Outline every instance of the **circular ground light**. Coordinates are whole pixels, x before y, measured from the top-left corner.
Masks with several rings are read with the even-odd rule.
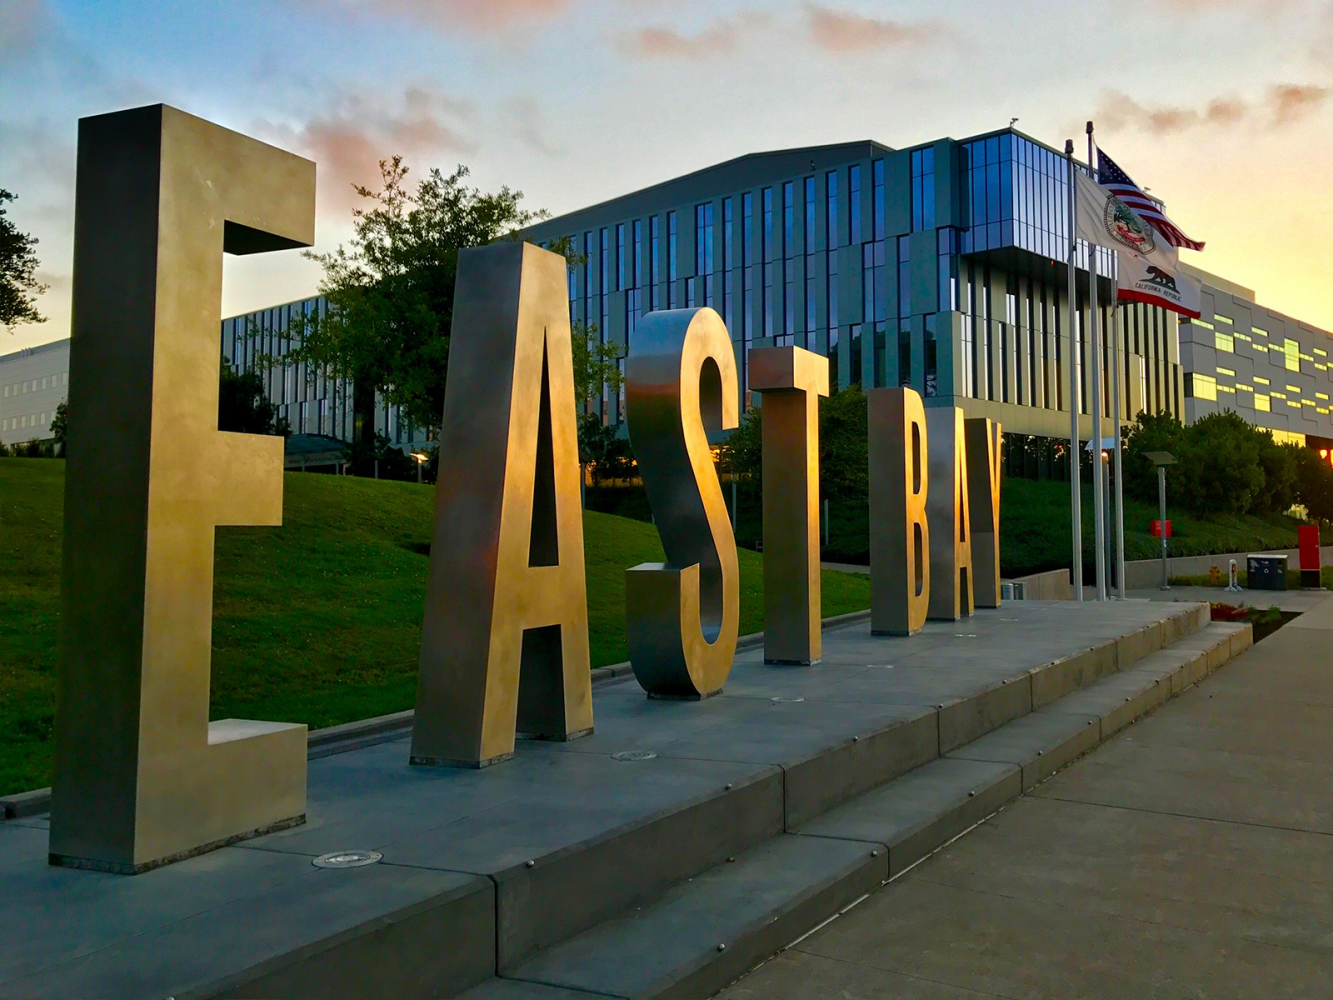
[[[658,756],[655,752],[647,750],[629,750],[615,753],[611,755],[613,760],[622,761],[641,761],[653,759]]]
[[[317,867],[335,869],[344,869],[361,867],[377,863],[382,860],[383,855],[379,852],[373,851],[341,851],[323,855],[314,859],[312,863]]]

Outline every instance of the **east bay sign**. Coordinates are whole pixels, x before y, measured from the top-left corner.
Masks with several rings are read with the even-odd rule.
[[[208,718],[214,538],[218,526],[281,523],[282,441],[217,429],[222,256],[305,246],[313,243],[315,164],[168,107],[154,106],[83,119],[79,131],[61,641],[50,852],[51,863],[131,874],[305,819],[306,726]],[[460,254],[410,762],[417,765],[491,766],[513,755],[517,734],[568,741],[593,732],[587,607],[565,259],[531,244],[504,242]],[[627,424],[667,560],[626,570],[626,625],[632,670],[650,698],[701,699],[722,692],[733,660],[740,620],[737,549],[708,443],[708,434],[737,426],[737,363],[726,325],[705,307],[649,313],[638,324],[626,358]],[[999,425],[946,406],[928,408],[910,388],[868,391],[872,633],[907,636],[931,618],[951,620],[999,603]],[[827,359],[796,347],[764,347],[749,352],[751,387],[762,394],[766,662],[815,665],[821,657],[817,400],[830,391]]]

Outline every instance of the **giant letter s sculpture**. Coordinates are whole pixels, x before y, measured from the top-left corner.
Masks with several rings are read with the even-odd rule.
[[[439,476],[410,762],[483,767],[513,755],[516,733],[569,740],[593,731],[583,540],[565,258],[528,244],[502,243],[460,252],[440,448]]]
[[[306,726],[236,720],[208,722],[215,528],[219,525],[281,524],[283,439],[218,431],[222,253],[251,253],[310,245],[314,238],[315,164],[161,104],[80,121],[76,197],[68,460],[65,498],[61,664],[58,684],[50,860],[56,864],[133,873],[304,818],[306,789]]]
[[[707,430],[733,429],[738,423],[738,384],[733,350],[723,319],[710,308],[649,313],[637,324],[626,363],[627,420],[629,433],[667,559],[665,564],[642,564],[627,571],[627,636],[631,663],[637,679],[651,697],[703,698],[720,692],[730,669],[739,626],[739,579],[735,542],[707,439]]]
[[[920,395],[909,388],[882,388],[867,391],[870,510],[870,553],[872,594],[871,629],[874,635],[909,635],[921,629],[926,621],[931,592],[931,532],[927,517],[927,501],[931,484],[928,462],[928,440],[925,413]]]
[[[766,663],[811,664],[820,661],[822,645],[821,582],[819,524],[819,397],[829,395],[828,358],[794,346],[756,348],[749,353],[750,387],[762,393],[763,512],[765,610],[764,653]]]

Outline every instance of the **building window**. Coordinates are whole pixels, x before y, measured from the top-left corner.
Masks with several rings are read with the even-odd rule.
[[[826,245],[830,251],[834,250],[838,244],[839,223],[838,218],[838,194],[837,171],[829,171],[826,175]]]
[[[621,223],[616,225],[616,270],[617,278],[615,290],[624,290],[626,286],[626,238],[625,225]]]
[[[924,368],[925,376],[924,393],[926,397],[936,396],[938,392],[938,325],[942,318],[938,313],[925,316]]]
[[[911,152],[912,203],[913,207],[913,231],[935,229],[935,200],[934,147],[930,147]]]
[[[885,169],[883,160],[879,159],[872,162],[873,194],[872,206],[873,210],[873,231],[875,240],[883,240],[885,236]]]
[[[668,299],[668,308],[676,308],[677,254],[677,220],[675,211],[671,211],[667,213],[668,265],[667,285]]]
[[[753,237],[753,202],[752,193],[747,192],[742,195],[742,297],[741,308],[743,341],[747,349],[753,335],[753,320],[751,305],[754,280],[753,273],[752,241]]]
[[[714,306],[714,253],[713,204],[709,202],[696,206],[695,214],[696,230],[695,256],[696,272],[702,285],[703,305],[710,307]],[[691,304],[699,305],[696,298]]]
[[[804,246],[806,255],[815,251],[816,224],[816,187],[815,178],[811,176],[804,179],[805,217]]]
[[[607,339],[609,327],[609,299],[608,290],[610,274],[609,247],[609,237],[608,230],[603,226],[600,230],[599,285],[599,312],[600,316],[599,335],[599,342],[604,343]]]
[[[627,340],[632,337],[637,327],[637,323],[643,314],[643,279],[644,237],[642,220],[635,219],[632,225],[633,241],[632,291],[627,301],[627,307],[629,311],[629,320],[627,324]]]
[[[1185,394],[1187,398],[1194,398],[1215,401],[1217,397],[1217,384],[1214,377],[1198,373],[1186,373]]]
[[[764,188],[762,194],[762,212],[761,255],[763,271],[763,282],[761,292],[761,313],[763,325],[762,337],[768,338],[773,336],[773,263],[771,259],[772,226],[773,222],[772,188]]]
[[[659,218],[656,214],[649,218],[650,263],[649,310],[656,310],[658,306],[659,287],[661,282],[660,263],[660,231]]]
[[[861,196],[862,192],[861,169],[860,165],[853,165],[848,168],[849,184],[848,214],[849,218],[849,236],[848,243],[854,245],[861,242]]]
[[[723,274],[723,318],[733,339],[736,333],[733,310],[733,272],[734,262],[733,239],[734,234],[733,201],[731,197],[723,198],[723,260],[722,264]]]

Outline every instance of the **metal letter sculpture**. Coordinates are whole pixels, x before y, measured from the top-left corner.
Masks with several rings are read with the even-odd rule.
[[[962,410],[956,407],[934,407],[926,409],[926,422],[929,440],[928,455],[930,490],[926,505],[931,547],[930,595],[928,618],[943,620],[955,620],[974,611],[972,562],[967,459]]]
[[[868,421],[869,477],[872,516],[870,522],[870,558],[872,591],[871,634],[888,635],[910,635],[925,625],[931,594],[931,532],[926,512],[930,481],[926,416],[920,395],[907,387],[867,391]]]
[[[568,741],[593,731],[584,554],[565,258],[534,246],[513,241],[460,252],[441,437],[436,507],[410,763],[483,767],[513,755],[516,733]]]
[[[829,366],[827,358],[796,347],[767,347],[749,351],[750,388],[763,393],[762,447],[763,463],[763,518],[765,598],[765,659],[767,663],[808,665],[820,661],[822,630],[819,523],[819,428],[818,397],[829,394]]]
[[[988,418],[972,418],[964,420],[971,537],[971,553],[975,570],[974,593],[976,607],[995,608],[1000,607],[1000,558],[999,545],[1001,482],[1001,460],[1002,424]]]
[[[645,563],[627,570],[627,635],[630,658],[637,679],[650,696],[698,699],[720,693],[731,666],[739,626],[739,576],[735,542],[707,438],[707,431],[735,428],[738,422],[738,388],[734,353],[725,324],[713,309],[656,311],[643,317],[637,325],[625,365],[628,429],[667,559],[666,563]]]
[[[315,166],[311,162],[160,104],[80,120],[75,225],[68,466],[65,492],[61,664],[58,682],[50,862],[131,874],[264,831],[303,821],[306,805],[306,726],[237,720],[208,721],[215,528],[220,525],[279,525],[282,513],[283,440],[218,430],[222,256],[307,246],[314,242]]]

